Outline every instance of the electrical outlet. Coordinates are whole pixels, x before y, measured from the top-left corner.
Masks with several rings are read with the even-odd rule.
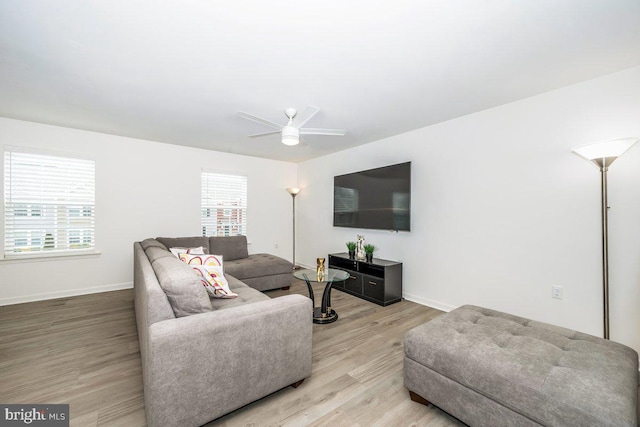
[[[279,248],[279,244],[277,243],[275,243],[274,248],[277,249]]]
[[[552,285],[552,298],[561,299],[563,299],[563,287],[561,286]]]

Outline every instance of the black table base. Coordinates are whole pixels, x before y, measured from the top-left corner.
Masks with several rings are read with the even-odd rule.
[[[335,322],[338,318],[338,314],[331,307],[331,296],[332,282],[327,282],[323,294],[322,303],[320,307],[315,307],[315,302],[313,289],[311,284],[305,274],[305,279],[308,289],[310,298],[314,307],[313,312],[313,323],[320,324],[325,324]]]
[[[321,307],[315,307],[313,311],[313,323],[320,324],[325,324],[334,322],[338,320],[338,314],[333,309],[329,307],[326,313],[323,313]]]

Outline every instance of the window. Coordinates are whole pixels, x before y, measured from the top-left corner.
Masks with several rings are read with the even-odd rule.
[[[4,249],[6,257],[47,252],[62,254],[95,249],[95,162],[91,160],[63,157],[25,152],[17,151],[5,151],[4,160],[4,192],[5,236]]]
[[[247,178],[244,176],[202,172],[201,177],[201,223],[203,236],[227,236],[246,235],[247,187]]]

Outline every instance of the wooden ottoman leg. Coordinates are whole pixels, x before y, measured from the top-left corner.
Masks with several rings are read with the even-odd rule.
[[[291,383],[291,387],[296,388],[302,384],[304,380],[303,378],[302,380],[300,380],[292,384]]]
[[[430,402],[425,399],[421,396],[417,394],[412,391],[409,391],[411,400],[418,403],[428,406],[430,405]]]

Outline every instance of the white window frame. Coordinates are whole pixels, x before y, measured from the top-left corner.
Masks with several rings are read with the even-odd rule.
[[[203,236],[228,236],[247,235],[247,176],[238,173],[201,170],[201,228]]]
[[[3,151],[2,172],[3,181],[2,216],[2,247],[3,261],[39,258],[78,256],[100,254],[96,249],[95,186],[95,160],[82,155],[19,147],[5,146]],[[17,206],[24,215],[15,215]],[[27,243],[19,246],[15,243]]]

